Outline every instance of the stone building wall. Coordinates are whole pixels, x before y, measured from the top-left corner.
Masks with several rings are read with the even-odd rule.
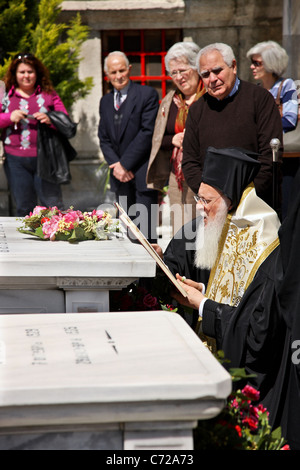
[[[80,64],[79,73],[80,77],[93,76],[94,88],[88,97],[77,102],[73,108],[73,119],[79,122],[78,132],[72,143],[78,152],[78,157],[71,163],[72,183],[63,188],[65,204],[83,210],[96,207],[111,197],[109,191],[104,198],[101,189],[101,172],[97,171],[102,158],[99,148],[97,133],[99,118],[98,112],[102,89],[101,30],[157,29],[182,28],[184,40],[192,39],[202,47],[212,42],[224,42],[231,45],[237,57],[239,76],[244,79],[251,79],[249,63],[246,57],[247,50],[259,41],[271,39],[282,43],[283,0],[121,0],[86,1],[78,0],[62,1],[62,12],[59,20],[66,22],[80,11],[83,23],[90,27],[90,35],[82,49],[82,60]],[[0,211],[2,211],[0,198]]]

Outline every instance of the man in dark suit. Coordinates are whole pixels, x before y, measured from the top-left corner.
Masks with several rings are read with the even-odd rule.
[[[142,86],[131,81],[130,76],[131,66],[125,54],[119,51],[114,51],[107,56],[104,63],[104,69],[107,77],[113,87],[111,92],[103,96],[100,102],[100,120],[98,134],[100,141],[100,147],[110,168],[110,180],[111,188],[115,193],[119,202],[139,227],[149,241],[154,243],[156,239],[157,197],[157,191],[147,189],[146,174],[151,148],[152,136],[159,103],[157,91],[149,86]]]

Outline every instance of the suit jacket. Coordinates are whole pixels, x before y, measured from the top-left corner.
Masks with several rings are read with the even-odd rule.
[[[132,171],[135,176],[136,187],[141,191],[147,190],[146,181],[146,174],[151,148],[152,136],[159,103],[157,91],[149,86],[144,86],[131,82],[126,99],[118,112],[123,114],[121,125],[117,133],[114,121],[115,112],[114,107],[113,91],[103,96],[100,102],[100,120],[98,134],[100,141],[100,147],[107,162],[110,165],[119,161],[128,170]],[[121,183],[113,176],[111,171],[111,190],[116,191]]]

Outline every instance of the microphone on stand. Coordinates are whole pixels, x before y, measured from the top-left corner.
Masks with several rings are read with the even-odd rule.
[[[273,209],[276,211],[280,218],[281,218],[281,211],[278,204],[279,196],[278,172],[278,152],[280,145],[280,140],[277,138],[273,138],[270,142],[270,146],[272,150],[273,160]]]

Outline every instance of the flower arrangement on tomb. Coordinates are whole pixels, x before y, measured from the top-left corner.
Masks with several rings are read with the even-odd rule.
[[[30,214],[22,218],[23,226],[18,228],[19,232],[31,235],[41,239],[50,241],[59,240],[71,242],[77,242],[87,240],[105,240],[109,239],[112,233],[120,231],[119,221],[113,219],[109,213],[101,210],[94,210],[90,212],[82,212],[78,210],[74,210],[72,207],[65,211],[59,210],[56,206],[47,208],[42,206],[36,206]]]

